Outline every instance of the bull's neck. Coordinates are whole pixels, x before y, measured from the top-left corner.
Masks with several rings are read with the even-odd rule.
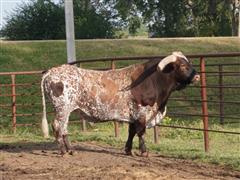
[[[176,83],[174,75],[175,74],[169,73],[156,72],[156,83],[158,91],[157,103],[158,103],[160,108],[165,106],[171,94],[175,89]]]

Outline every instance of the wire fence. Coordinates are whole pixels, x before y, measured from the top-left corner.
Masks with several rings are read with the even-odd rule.
[[[164,128],[178,128],[199,131],[203,131],[204,135],[205,151],[209,151],[209,138],[208,132],[223,133],[236,135],[240,135],[240,132],[234,132],[214,130],[208,128],[209,119],[221,124],[230,123],[240,123],[240,59],[240,52],[234,53],[203,54],[195,55],[187,55],[188,58],[194,59],[194,66],[201,76],[201,80],[200,85],[192,85],[185,90],[175,93],[170,97],[168,105],[168,115],[169,117],[189,119],[196,118],[202,119],[203,123],[203,129],[186,127],[175,125],[168,125],[160,124],[154,128],[154,142],[158,144],[159,138],[159,127]],[[2,119],[1,126],[8,126],[10,125],[14,133],[16,130],[17,126],[30,126],[39,124],[39,120],[42,113],[42,108],[40,86],[41,75],[42,71],[27,71],[23,72],[0,72],[1,83],[0,86],[0,118]],[[105,67],[96,66],[95,68],[103,70],[119,68],[123,66],[121,62],[127,62],[134,61],[134,63],[140,60],[156,60],[164,58],[166,56],[146,56],[144,57],[122,57],[106,58],[88,59],[77,61],[70,64],[78,64],[83,67],[87,64],[91,64],[91,66],[98,62],[104,62]],[[119,124],[114,121],[115,129],[115,136],[119,137]],[[85,120],[81,120],[83,130],[87,129]],[[48,115],[53,116],[54,114],[53,109],[48,108]],[[80,117],[76,113],[73,119],[80,119]],[[230,62],[229,58],[234,58],[234,62]],[[225,59],[216,60],[216,58],[224,58]]]

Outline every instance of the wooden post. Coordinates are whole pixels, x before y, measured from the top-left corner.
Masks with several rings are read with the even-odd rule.
[[[87,128],[85,127],[87,127],[86,122],[86,121],[82,116],[80,121],[81,123],[82,131],[86,131]],[[82,63],[79,63],[79,67],[82,68]]]
[[[220,124],[222,124],[223,126],[224,122],[224,110],[223,97],[224,95],[223,92],[224,94],[223,90],[223,86],[222,88],[223,84],[223,76],[222,72],[223,70],[223,66],[221,65],[219,65],[219,104],[220,120]]]
[[[15,74],[13,74],[11,75],[12,89],[12,123],[13,133],[17,132],[16,131],[16,91],[15,78]]]
[[[200,62],[201,76],[201,90],[202,106],[202,115],[204,130],[204,140],[205,152],[208,152],[209,148],[209,140],[208,131],[205,130],[208,130],[208,114],[207,99],[206,82],[206,75],[205,62],[204,58],[200,58]]]
[[[115,137],[119,137],[119,123],[116,121],[114,121],[114,127],[115,133]],[[114,70],[116,68],[115,65],[114,61],[112,59],[111,64],[111,69]]]
[[[154,126],[154,143],[157,144],[159,143],[159,130],[158,126]]]
[[[82,131],[86,131],[86,120],[84,119],[80,120],[82,121]]]

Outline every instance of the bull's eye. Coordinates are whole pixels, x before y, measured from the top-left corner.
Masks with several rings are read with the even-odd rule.
[[[185,64],[180,64],[180,70],[183,71],[188,71],[189,69],[189,67]]]
[[[181,70],[185,70],[186,69],[186,65],[184,64],[180,64],[180,68]]]

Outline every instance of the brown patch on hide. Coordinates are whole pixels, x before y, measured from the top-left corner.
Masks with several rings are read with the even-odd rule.
[[[116,95],[113,97],[113,101],[110,106],[111,109],[114,109],[116,105],[119,101],[119,97],[120,96]]]
[[[119,99],[119,96],[117,94],[114,98],[114,102],[115,104],[118,103]]]
[[[144,72],[144,65],[140,65],[131,75],[131,80],[134,81]]]
[[[93,97],[95,97],[97,93],[97,88],[94,86],[93,85],[90,91],[90,95]]]
[[[101,78],[101,82],[103,86],[103,89],[101,94],[100,95],[100,99],[101,99],[103,103],[109,102],[113,99],[114,99],[115,96],[119,88],[119,85],[117,84],[111,79],[106,75],[103,75]]]
[[[52,90],[54,96],[57,97],[61,96],[63,92],[64,86],[62,82],[56,82],[58,83],[51,82],[50,86]]]

